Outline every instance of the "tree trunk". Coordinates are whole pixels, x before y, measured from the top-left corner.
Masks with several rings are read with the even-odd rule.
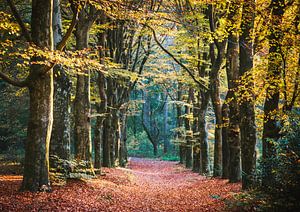
[[[236,93],[237,87],[237,82],[239,74],[239,47],[238,42],[237,31],[238,30],[234,29],[229,32],[228,40],[227,53],[227,63],[226,63],[228,83],[229,113],[228,141],[230,157],[229,182],[237,182],[241,180],[240,159],[240,134],[239,121],[240,123],[239,114],[239,110],[238,106]],[[238,6],[236,2],[233,2],[231,6],[231,12],[228,19],[233,24],[236,20],[237,16]]]
[[[230,157],[228,141],[228,134],[229,118],[228,93],[227,93],[226,97],[222,106],[222,178],[227,179],[229,178],[229,169],[230,163],[229,161]]]
[[[242,91],[241,95],[240,114],[241,145],[242,165],[242,185],[243,189],[247,189],[253,187],[253,178],[255,169],[256,161],[255,147],[256,143],[256,129],[255,120],[254,97],[252,91],[254,86],[252,74],[253,62],[253,46],[252,37],[254,22],[255,0],[245,0],[243,4],[243,8],[242,19],[241,27],[242,33],[239,39],[240,48],[240,66],[239,73],[241,77],[247,76],[247,81],[243,87],[245,87],[246,91]],[[246,94],[250,92],[250,96]]]
[[[170,144],[169,142],[168,135],[168,96],[166,90],[163,96],[164,100],[163,115],[164,113],[163,120],[163,127],[164,135],[163,133],[164,139],[163,137],[164,143],[164,154],[168,153]]]
[[[221,176],[222,164],[222,131],[221,127],[222,121],[222,107],[220,95],[220,84],[219,73],[221,69],[222,64],[225,57],[225,52],[226,42],[223,42],[218,44],[217,49],[218,51],[216,60],[213,62],[212,69],[210,75],[210,87],[212,103],[215,115],[215,133],[214,154],[214,161],[213,176]]]
[[[45,70],[49,68],[42,65],[32,64],[30,69],[29,84],[30,106],[30,113],[28,125],[27,138],[25,146],[25,155],[23,181],[21,188],[23,190],[38,191],[50,191],[49,172],[49,146],[52,128],[53,118],[53,71],[51,69],[44,74]],[[42,48],[47,48],[53,51],[52,20],[53,6],[52,1],[46,0],[32,0],[32,15],[31,20],[32,40],[35,45]],[[44,58],[32,58],[32,61],[40,61]]]
[[[104,141],[103,130],[104,126],[104,121],[105,117],[107,118],[106,112],[107,108],[107,98],[105,90],[106,82],[104,75],[100,72],[98,72],[98,76],[97,83],[99,91],[100,100],[100,104],[97,107],[97,112],[102,116],[98,116],[97,119],[95,130],[94,147],[95,160],[94,164],[95,168],[96,168],[100,169],[102,164],[101,163],[101,155],[102,157],[101,150],[102,142]],[[99,51],[100,63],[105,66],[105,33],[103,32],[98,35],[98,45],[101,47]],[[101,20],[101,24],[105,24],[105,18],[103,14],[102,13]]]
[[[110,123],[111,119],[110,118],[106,118],[104,121],[103,128],[103,166],[106,167],[111,167],[111,158],[110,154],[111,150],[111,146],[110,144],[109,137],[111,129],[111,125]],[[108,108],[107,113],[109,113],[110,112]]]
[[[79,160],[83,160],[91,162],[91,131],[90,118],[90,92],[89,94],[90,85],[89,70],[87,76],[79,75],[77,77],[77,83],[76,96],[74,104],[75,128],[75,154],[75,158]]]
[[[90,111],[91,110],[90,101],[90,70],[86,70],[85,75],[77,75],[76,98],[75,96],[74,107],[75,131],[74,130],[75,136],[75,158],[79,160],[83,160],[89,162],[89,165],[92,169],[92,155],[91,134]],[[82,50],[88,48],[89,31],[90,27],[85,18],[86,14],[84,10],[80,13],[78,25],[77,23],[75,34],[76,40],[76,50]]]
[[[194,116],[193,123],[193,139],[194,143],[193,148],[193,159],[192,168],[193,172],[195,172],[199,173],[200,171],[200,167],[201,163],[200,162],[201,158],[200,151],[200,144],[201,142],[199,136],[199,120],[200,104],[201,98],[195,98],[194,102],[193,103],[193,118]],[[200,91],[197,96],[199,97],[200,93],[199,95]]]
[[[179,152],[180,164],[184,164],[185,159],[184,147],[185,149],[182,139],[182,130],[181,132],[182,124],[182,109],[181,105],[177,104],[176,106],[177,116],[177,127],[178,131],[177,132],[177,139],[179,143]],[[181,87],[182,87],[181,83],[178,82],[177,95],[177,101],[182,101],[182,94]]]
[[[113,167],[116,165],[115,163],[118,156],[119,145],[118,141],[119,139],[118,130],[119,128],[118,123],[119,121],[117,103],[117,95],[114,81],[111,77],[106,79],[107,85],[106,94],[103,92],[102,96],[105,97],[107,104],[106,112],[108,115],[105,119],[103,129],[103,166],[106,167]]]
[[[120,165],[121,167],[125,167],[128,161],[127,154],[127,116],[126,114],[127,108],[126,108],[121,111],[121,134],[120,138],[121,142],[120,151]]]
[[[107,115],[103,115],[106,113],[107,107],[107,99],[105,91],[105,79],[103,74],[102,73],[98,73],[98,83],[100,98],[100,104],[97,108],[97,112],[102,116],[97,117],[97,119],[95,131],[95,137],[94,141],[95,151],[95,164],[94,162],[95,168],[100,168],[101,166],[101,144],[104,140],[103,131],[104,126],[104,122],[105,116],[107,119]]]
[[[193,150],[193,145],[192,141],[193,137],[193,133],[191,124],[191,120],[189,116],[191,115],[191,107],[192,106],[188,105],[185,110],[186,114],[185,124],[186,134],[186,138],[185,157],[185,166],[188,168],[192,168],[192,164],[193,158],[192,160]],[[189,90],[188,99],[188,104],[192,104],[194,96],[194,91],[191,87]]]
[[[110,147],[110,153],[109,151],[110,157],[110,163],[109,167],[115,167],[116,153],[117,143],[117,139],[116,134],[118,129],[117,128],[117,123],[118,119],[116,106],[116,100],[117,96],[115,88],[115,84],[113,80],[114,79],[107,79],[108,85],[107,89],[108,103],[108,107],[110,107],[109,114],[111,115],[107,118],[110,119],[110,122],[109,122],[111,126],[109,128],[108,135],[107,139]]]
[[[221,69],[222,64],[225,57],[226,39],[221,42],[216,39],[213,41],[215,42],[210,44],[210,56],[212,65],[212,69],[210,75],[210,86],[211,98],[214,111],[215,115],[215,132],[214,155],[214,161],[213,176],[220,176],[222,168],[222,131],[221,127],[222,121],[222,108],[220,94],[220,84],[219,73]],[[210,28],[211,32],[215,33],[216,29],[216,19],[213,4],[208,5],[207,15],[209,19]],[[217,58],[215,58],[215,45],[217,48]]]
[[[158,155],[158,147],[157,142],[152,142],[153,148],[153,153],[155,157]]]
[[[63,67],[57,64],[54,68],[54,78],[55,76],[54,85],[54,109],[53,113],[54,118],[50,146],[50,155],[56,155],[60,158],[65,159],[69,159],[71,154],[70,143],[70,114],[71,88],[72,84],[70,79]],[[62,39],[62,28],[60,6],[60,0],[53,0],[53,25],[54,45],[55,49],[59,43]]]
[[[113,167],[119,166],[119,161],[120,157],[119,153],[120,153],[121,138],[120,123],[119,111],[114,111],[113,114],[114,135],[114,160]]]
[[[101,141],[103,137],[102,131],[103,123],[103,118],[99,117],[97,117],[95,129],[94,142],[94,161],[94,166],[96,169],[100,169],[101,167]]]
[[[205,175],[209,174],[210,169],[209,168],[209,149],[207,136],[206,117],[206,113],[207,109],[202,109],[199,113],[199,119],[198,123],[199,127],[199,133],[200,145],[201,155],[200,159],[201,161],[201,167],[200,174]],[[204,108],[205,107],[207,108],[208,103]],[[208,102],[208,100],[206,101]]]
[[[280,47],[282,40],[282,33],[280,28],[284,11],[284,0],[273,0],[271,3],[272,14],[271,15],[271,22],[272,24],[269,29],[270,33],[268,38],[269,40],[269,44],[268,73],[266,81],[268,84],[264,106],[264,115],[263,138],[263,156],[264,164],[262,184],[265,186],[272,186],[274,182],[274,178],[272,172],[273,167],[273,163],[272,158],[276,157],[276,152],[274,144],[274,140],[276,142],[280,136],[279,134],[280,130],[276,116],[277,111],[278,113],[280,90],[279,92],[281,72],[282,59],[280,55],[281,48]]]
[[[198,141],[194,144],[193,149],[193,161],[192,166],[193,164],[192,168],[193,172],[200,173],[201,166],[201,162],[200,145],[199,139],[198,138],[194,140]]]

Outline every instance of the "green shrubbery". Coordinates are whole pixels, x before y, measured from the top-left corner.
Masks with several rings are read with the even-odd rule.
[[[128,133],[127,147],[128,151],[128,155],[132,157],[134,157],[155,158],[154,154],[153,153],[153,147],[147,136],[147,135],[144,131],[136,133],[136,135],[134,135],[132,131],[129,130]],[[163,145],[160,143],[158,146],[158,155],[155,157],[158,158],[168,161],[179,161],[179,159],[177,151],[173,143],[172,145],[171,143],[168,153],[166,154],[163,153]]]
[[[228,207],[232,210],[263,211],[300,211],[300,205],[299,199],[300,189],[300,123],[299,116],[294,111],[294,114],[290,114],[288,119],[283,121],[284,125],[281,132],[281,138],[277,141],[273,143],[275,147],[276,153],[273,157],[266,160],[259,160],[259,165],[256,171],[256,185],[258,186],[251,191],[245,192],[235,195],[233,200],[227,202]],[[261,179],[265,176],[263,176],[265,168],[272,168],[272,176],[270,179],[270,184],[267,188],[266,186],[261,186]]]

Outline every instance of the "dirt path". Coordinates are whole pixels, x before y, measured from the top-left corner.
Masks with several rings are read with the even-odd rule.
[[[171,211],[224,211],[224,198],[228,198],[233,192],[237,192],[241,189],[239,184],[228,184],[226,180],[214,179],[208,179],[204,177],[185,169],[175,162],[169,162],[146,159],[131,158],[129,165],[127,169],[122,168],[110,169],[104,168],[105,176],[100,176],[96,179],[85,181],[70,181],[66,186],[60,187],[54,187],[52,193],[40,193],[34,194],[27,192],[20,193],[17,190],[21,182],[21,176],[0,176],[0,211],[38,211],[42,210],[49,211]]]

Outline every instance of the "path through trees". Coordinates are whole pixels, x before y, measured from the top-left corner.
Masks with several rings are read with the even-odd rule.
[[[176,162],[170,162],[147,159],[131,158],[128,169],[122,168],[112,169],[108,168],[104,168],[105,176],[99,176],[95,179],[83,181],[71,181],[64,187],[55,187],[53,193],[35,193],[25,192],[19,193],[18,189],[21,182],[21,176],[0,176],[0,211],[30,211],[37,210],[41,211],[45,210],[74,211],[224,211],[225,204],[224,199],[228,198],[233,192],[237,192],[241,189],[241,184],[229,184],[226,180],[218,179],[212,179],[201,176],[186,169]]]

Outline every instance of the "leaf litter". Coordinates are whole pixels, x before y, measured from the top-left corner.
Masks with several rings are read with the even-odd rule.
[[[136,212],[151,211],[226,211],[224,200],[229,199],[233,194],[238,193],[241,189],[240,183],[228,183],[228,180],[216,178],[210,178],[194,173],[175,162],[170,162],[157,160],[136,158],[131,158],[129,163],[128,168],[102,168],[103,175],[99,175],[96,179],[86,180],[71,180],[64,186],[54,186],[52,193],[41,193],[21,192],[17,191],[21,184],[22,178],[20,175],[0,175],[0,211],[100,211],[123,212],[132,211]]]

